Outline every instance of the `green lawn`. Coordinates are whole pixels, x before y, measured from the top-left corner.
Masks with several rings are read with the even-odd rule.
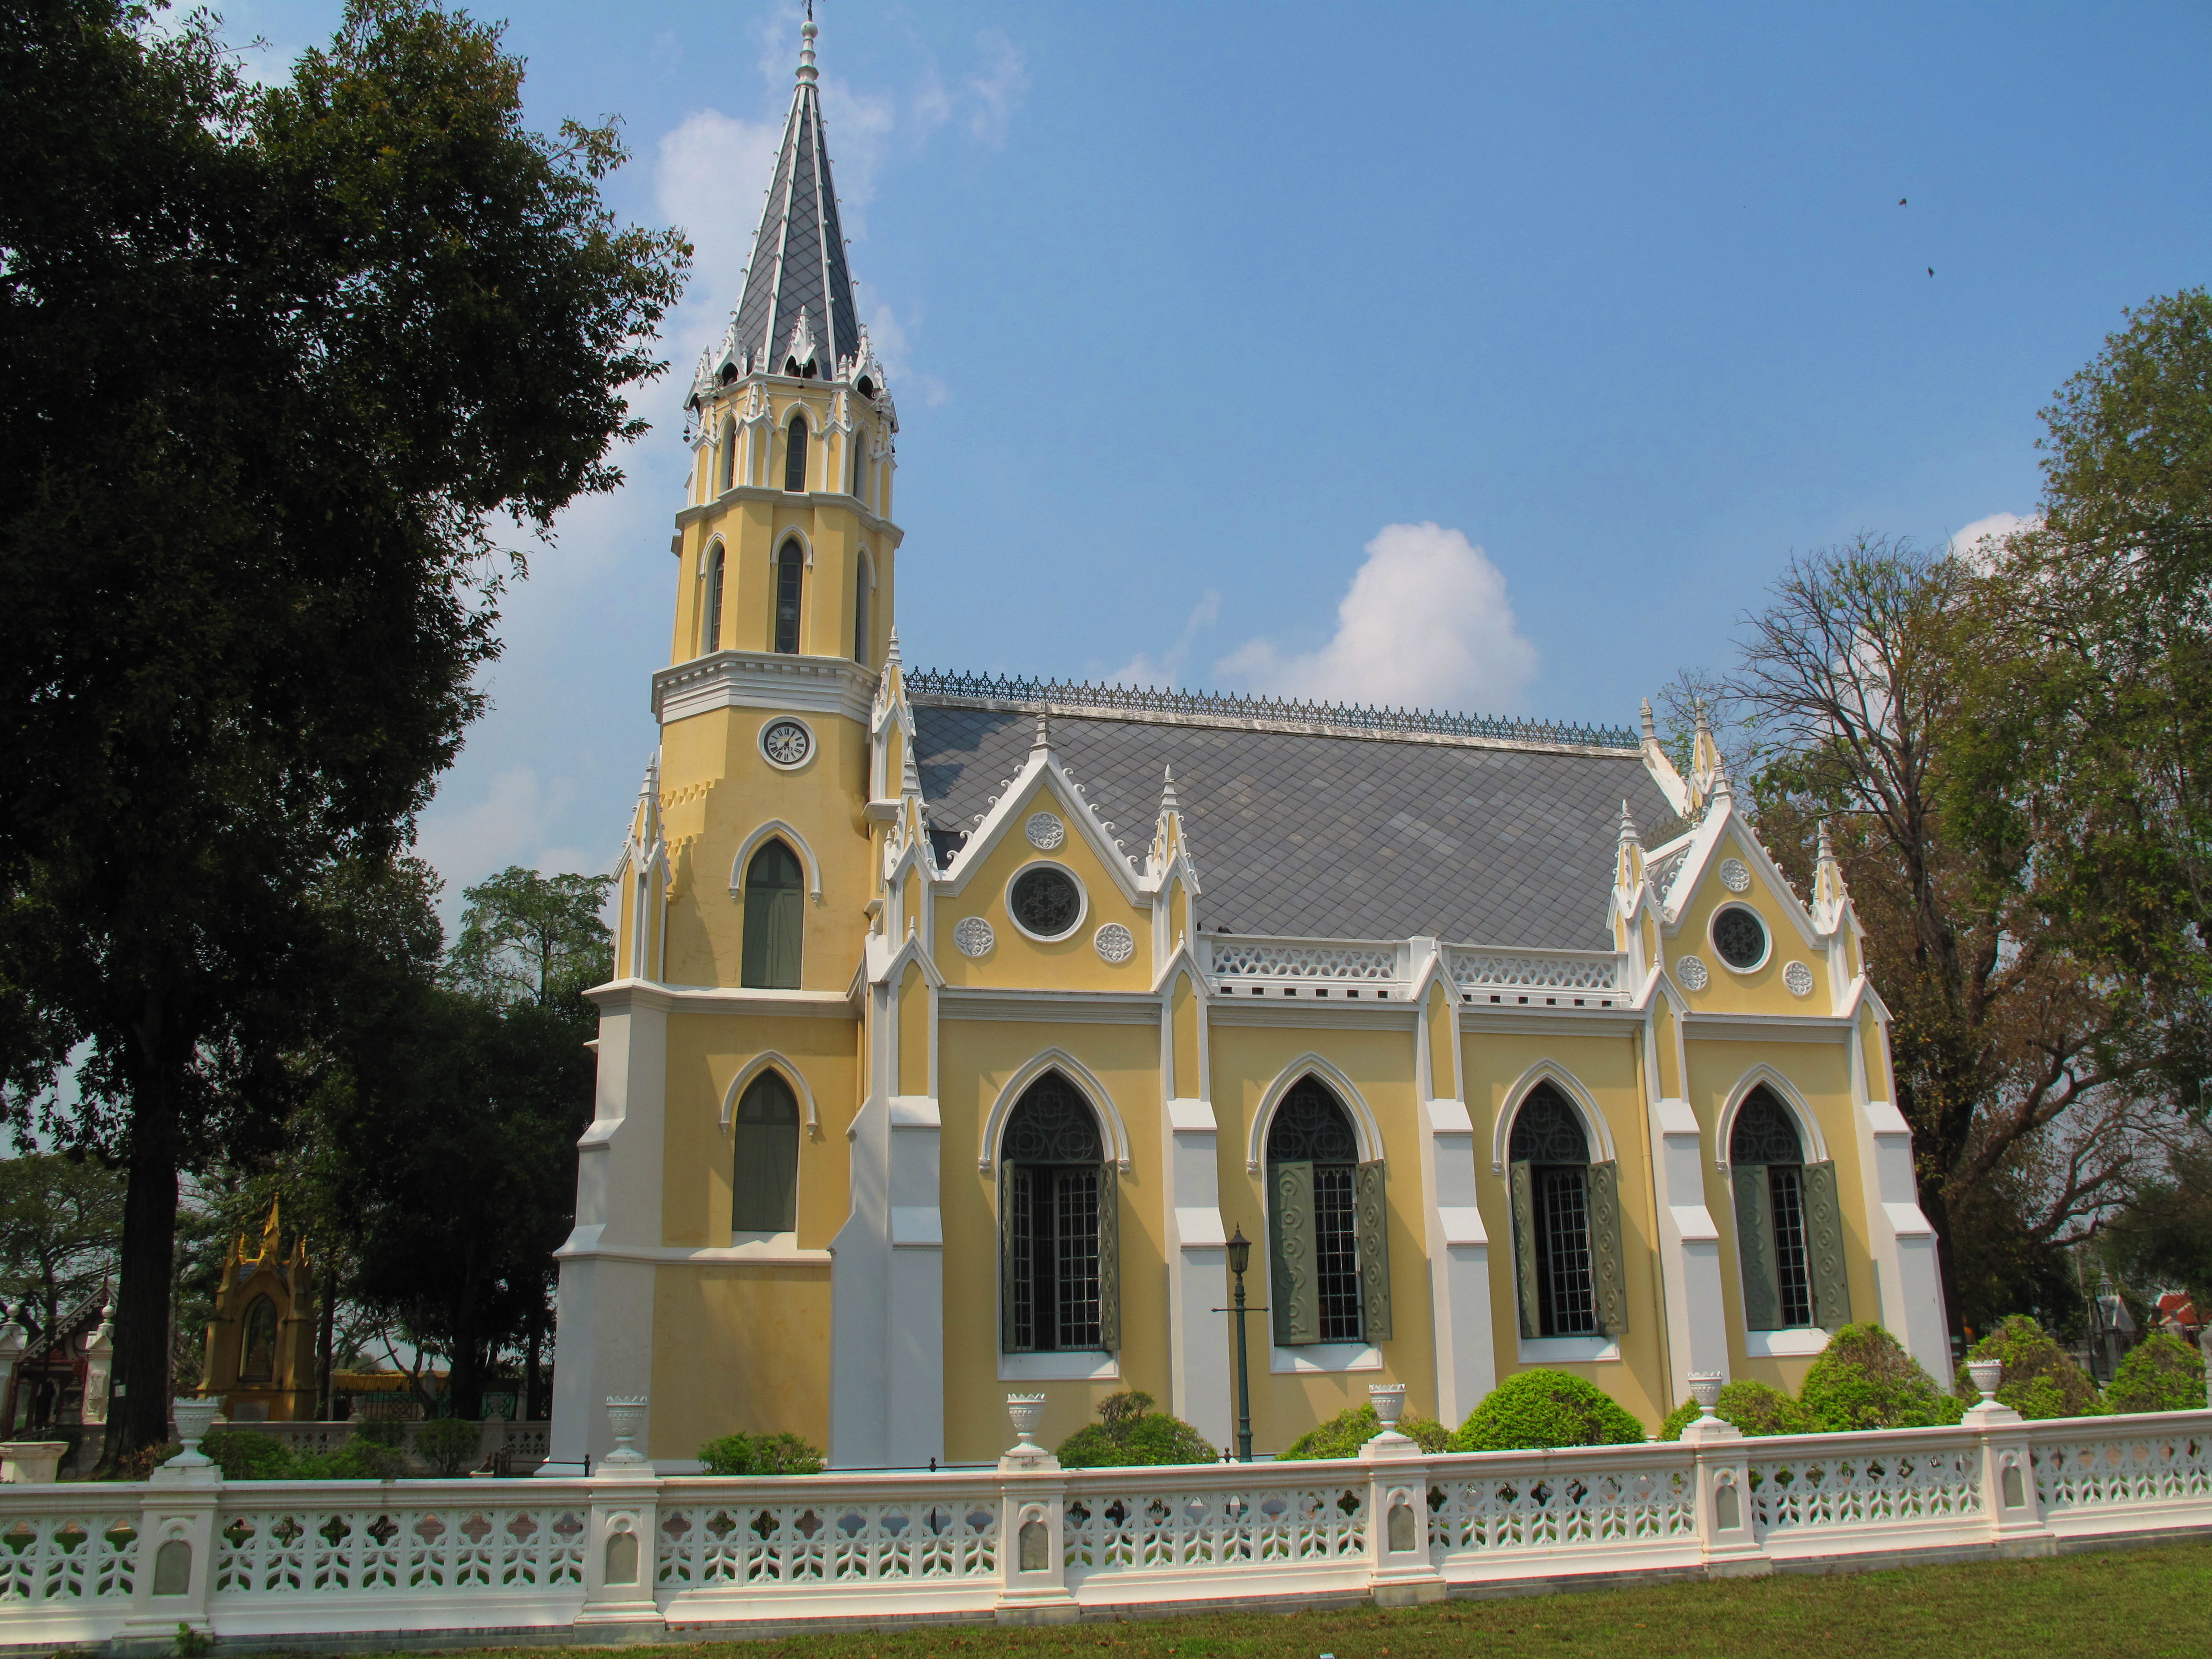
[[[2035,1659],[2077,1655],[2087,1659],[2202,1658],[2212,1650],[2212,1542],[2165,1545],[2029,1562],[1937,1566],[1829,1577],[1790,1575],[1547,1595],[1452,1601],[1411,1610],[1240,1613],[1023,1629],[957,1626],[886,1634],[823,1632],[781,1640],[623,1650],[623,1659],[912,1659],[947,1654],[974,1659],[1108,1655],[1112,1659],[1226,1659],[1230,1656],[1414,1659],[1562,1655],[1575,1659]],[[574,1650],[554,1650],[544,1659],[573,1659]]]

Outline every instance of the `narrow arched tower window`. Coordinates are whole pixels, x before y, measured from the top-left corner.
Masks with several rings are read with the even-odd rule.
[[[787,843],[776,838],[763,844],[750,860],[744,878],[740,983],[746,988],[799,989],[804,926],[804,875],[799,860]]]
[[[1729,1155],[1747,1329],[1769,1330],[1849,1323],[1848,1296],[1832,1164],[1806,1164],[1800,1130],[1790,1109],[1763,1084],[1744,1098],[1730,1132]]]
[[[865,448],[861,431],[856,427],[848,440],[851,453],[850,481],[850,494],[865,505],[864,484]]]
[[[1382,1340],[1389,1335],[1389,1290],[1382,1164],[1362,1164],[1351,1119],[1333,1090],[1310,1074],[1293,1085],[1276,1109],[1267,1139],[1272,1306],[1276,1343],[1280,1346]]]
[[[277,1315],[274,1301],[265,1294],[256,1297],[248,1307],[244,1321],[240,1364],[240,1381],[248,1383],[268,1383],[273,1380],[276,1365]]]
[[[804,552],[796,539],[785,542],[777,557],[773,637],[773,649],[778,653],[790,654],[799,651],[800,613],[804,573]]]
[[[853,654],[855,661],[865,665],[870,661],[870,606],[872,574],[867,559],[864,552],[856,558],[854,588],[854,632]]]
[[[726,420],[723,426],[716,471],[716,489],[718,494],[732,488],[735,482],[735,466],[738,436],[738,426],[734,420]]]
[[[1615,1165],[1592,1163],[1588,1134],[1579,1114],[1556,1085],[1544,1082],[1528,1094],[1516,1116],[1510,1143],[1509,1186],[1512,1205],[1522,1333],[1527,1338],[1618,1335],[1626,1328]]]
[[[1118,1346],[1118,1207],[1115,1166],[1105,1158],[1097,1121],[1081,1093],[1059,1072],[1048,1072],[1028,1087],[1009,1115],[1000,1145],[1000,1195],[1002,1346],[1006,1352],[1116,1350]]]
[[[784,488],[788,493],[805,493],[806,489],[809,429],[804,416],[796,416],[791,420],[787,434]]]
[[[720,649],[721,627],[726,579],[726,549],[719,541],[708,550],[702,579],[699,650],[702,655]]]
[[[732,1232],[789,1232],[794,1231],[800,1118],[793,1091],[781,1074],[766,1070],[746,1086],[733,1120]]]

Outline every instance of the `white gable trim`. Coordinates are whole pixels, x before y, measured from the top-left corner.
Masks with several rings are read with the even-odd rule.
[[[1592,1162],[1617,1162],[1617,1152],[1604,1115],[1589,1092],[1564,1066],[1549,1059],[1540,1059],[1529,1066],[1510,1087],[1493,1125],[1492,1173],[1504,1173],[1511,1126],[1527,1097],[1540,1084],[1549,1082],[1556,1086],[1579,1114],[1594,1150]]]
[[[757,1055],[740,1069],[724,1094],[719,1126],[720,1131],[728,1132],[733,1122],[736,1106],[746,1087],[763,1073],[774,1068],[793,1088],[803,1109],[805,1124],[811,1137],[819,1139],[820,1130],[818,1108],[804,1073],[790,1059],[773,1049]]]
[[[1087,1099],[1104,1131],[1109,1157],[1123,1173],[1130,1170],[1131,1149],[1126,1126],[1109,1092],[1093,1073],[1064,1049],[1054,1046],[1039,1052],[1016,1071],[1001,1088],[985,1118],[978,1162],[979,1171],[991,1172],[1007,1118],[1026,1089],[1047,1071],[1057,1070],[1067,1078]]]
[[[1730,1147],[1735,1119],[1751,1092],[1764,1084],[1783,1102],[1795,1121],[1809,1164],[1829,1162],[1829,1154],[1816,1117],[1796,1087],[1772,1066],[1761,1062],[1751,1066],[1730,1090],[1718,1120],[1713,1156],[1715,1170],[1726,1171],[1731,1167]]]
[[[1340,1068],[1321,1054],[1310,1051],[1288,1065],[1268,1086],[1253,1118],[1248,1142],[1247,1171],[1255,1175],[1261,1170],[1267,1138],[1275,1112],[1291,1089],[1308,1073],[1316,1074],[1335,1093],[1351,1117],[1361,1162],[1375,1162],[1383,1159],[1382,1143],[1376,1117],[1358,1089]]]
[[[1027,817],[1040,793],[1051,793],[1054,806],[1066,812],[1073,830],[1079,832],[1127,902],[1140,908],[1148,898],[1128,858],[1108,834],[1091,802],[1079,791],[1055,756],[1032,749],[1018,771],[953,858],[944,876],[945,891],[958,896],[997,843]]]
[[[782,838],[790,843],[802,860],[807,876],[812,902],[821,904],[823,896],[819,861],[803,836],[784,819],[771,819],[757,826],[741,844],[733,864],[730,886],[733,898],[743,903],[744,872],[752,856],[769,838]]]

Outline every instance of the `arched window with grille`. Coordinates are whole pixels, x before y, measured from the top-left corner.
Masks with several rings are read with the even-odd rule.
[[[1106,1158],[1097,1119],[1079,1091],[1060,1072],[1048,1071],[1030,1085],[1007,1117],[1000,1157],[1000,1191],[1002,1346],[1006,1352],[1117,1351],[1120,1345],[1118,1284],[1118,1194],[1115,1166]]]
[[[804,874],[799,858],[784,841],[772,838],[759,848],[748,864],[744,884],[741,985],[747,988],[799,989],[804,926]]]
[[[1285,1346],[1340,1342],[1381,1342],[1392,1335],[1382,1164],[1361,1162],[1352,1121],[1333,1089],[1310,1073],[1286,1091],[1270,1121],[1267,1142],[1272,1310],[1275,1342]]]
[[[723,544],[717,540],[708,548],[702,570],[701,590],[699,653],[708,654],[720,648],[721,628],[726,573],[726,550]]]
[[[799,652],[800,616],[805,556],[800,544],[794,538],[784,543],[776,558],[773,623],[773,649],[779,653],[792,654]]]
[[[792,417],[787,432],[784,488],[789,493],[805,493],[807,489],[807,471],[809,430],[805,416],[800,415]]]
[[[1592,1161],[1589,1135],[1579,1113],[1557,1086],[1546,1081],[1529,1091],[1516,1113],[1510,1141],[1509,1182],[1516,1242],[1516,1261],[1521,1334],[1527,1338],[1620,1336],[1626,1330],[1626,1290],[1616,1164]]]
[[[1834,1165],[1829,1162],[1807,1164],[1800,1130],[1790,1109],[1762,1084],[1745,1097],[1735,1115],[1729,1137],[1729,1156],[1747,1329],[1757,1331],[1809,1328],[1836,1328],[1851,1320]]]
[[[797,1100],[788,1081],[775,1070],[764,1070],[746,1086],[734,1115],[732,1126],[732,1230],[734,1233],[783,1233],[794,1231],[800,1119]]]

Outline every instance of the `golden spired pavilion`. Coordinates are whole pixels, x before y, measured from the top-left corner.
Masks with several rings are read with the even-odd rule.
[[[1651,732],[1604,729],[912,672],[896,643],[896,405],[854,307],[808,22],[784,140],[735,314],[688,393],[694,470],[676,525],[671,660],[651,678],[661,737],[621,855],[616,975],[599,989],[598,1105],[580,1146],[576,1227],[562,1250],[552,1472],[610,1450],[606,1398],[648,1396],[645,1449],[668,1472],[728,1431],[799,1433],[846,1468],[987,1462],[1004,1447],[1008,1392],[1042,1394],[1045,1444],[1088,1422],[1103,1395],[1140,1388],[1220,1445],[1233,1431],[1225,1237],[1250,1237],[1254,1440],[1267,1454],[1389,1381],[1405,1384],[1408,1411],[1456,1424],[1504,1375],[1546,1365],[1586,1376],[1653,1425],[1704,1372],[1794,1386],[1837,1325],[1879,1320],[1936,1375],[1950,1368],[1931,1229],[1916,1206],[1910,1133],[1893,1104],[1886,1022],[1840,871],[1824,847],[1810,895],[1794,892],[1741,815],[1710,732],[1680,776]]]

